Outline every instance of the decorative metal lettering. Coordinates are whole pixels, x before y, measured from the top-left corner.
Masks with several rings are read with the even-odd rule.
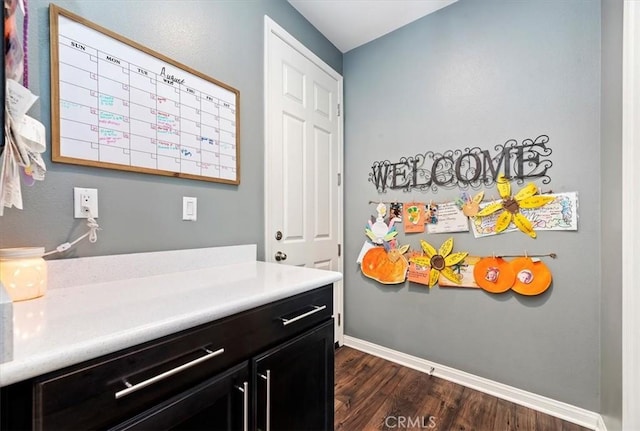
[[[387,160],[374,162],[368,181],[373,183],[379,192],[384,192],[388,189],[401,189],[408,192],[412,190],[429,191],[436,193],[439,188],[451,189],[455,188],[466,189],[471,188],[475,189],[495,183],[497,177],[500,173],[522,185],[527,178],[542,178],[542,184],[548,184],[551,180],[547,173],[548,169],[554,164],[547,158],[553,151],[546,146],[550,138],[546,135],[541,135],[534,139],[526,139],[521,142],[513,139],[493,147],[496,154],[492,156],[489,150],[483,150],[479,147],[466,148],[462,150],[449,150],[442,153],[428,152],[407,157],[401,157],[399,161],[394,163]]]

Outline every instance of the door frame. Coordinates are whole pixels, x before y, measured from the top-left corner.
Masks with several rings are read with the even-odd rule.
[[[271,81],[269,77],[269,65],[271,49],[270,39],[272,35],[281,39],[293,49],[301,54],[337,81],[338,85],[337,102],[339,106],[343,107],[343,77],[320,58],[296,39],[269,17],[264,15],[264,57],[263,61],[264,75],[264,154],[265,158],[264,173],[264,221],[265,261],[273,263],[275,250],[271,246],[270,229],[271,217],[267,207],[269,200],[270,180],[273,174],[271,167],[271,157],[273,145],[271,138],[269,100],[271,89]],[[334,317],[338,323],[335,342],[342,346],[344,342],[344,331],[343,280],[334,283]],[[342,252],[338,258],[338,271],[343,273],[344,267],[344,242],[343,227],[344,223],[343,198],[344,184],[343,180],[338,190],[338,242],[341,246]],[[344,141],[344,117],[341,113],[338,117],[338,152],[339,156],[338,171],[343,179]]]
[[[637,168],[640,164],[640,101],[640,12],[640,4],[634,1],[624,1],[623,47],[623,119],[622,166],[622,208],[622,254],[623,258],[622,299],[622,401],[622,428],[626,430],[640,429],[640,413],[637,407],[640,403],[640,327],[640,284],[634,268],[636,262],[640,261],[640,230],[637,223],[640,218],[640,173]]]

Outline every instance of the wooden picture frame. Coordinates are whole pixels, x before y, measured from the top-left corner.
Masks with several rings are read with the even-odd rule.
[[[240,92],[234,88],[59,7],[50,4],[52,161],[58,162],[239,185],[240,181]]]

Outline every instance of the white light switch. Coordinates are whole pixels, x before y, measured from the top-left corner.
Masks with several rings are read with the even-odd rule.
[[[182,220],[195,221],[197,220],[197,197],[183,197],[183,215]]]

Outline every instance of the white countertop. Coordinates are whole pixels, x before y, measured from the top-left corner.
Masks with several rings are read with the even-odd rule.
[[[255,261],[104,282],[99,282],[50,290],[41,298],[14,303],[14,341],[13,360],[0,365],[0,386],[4,386],[208,322],[340,280],[343,275],[337,272],[295,267]]]

